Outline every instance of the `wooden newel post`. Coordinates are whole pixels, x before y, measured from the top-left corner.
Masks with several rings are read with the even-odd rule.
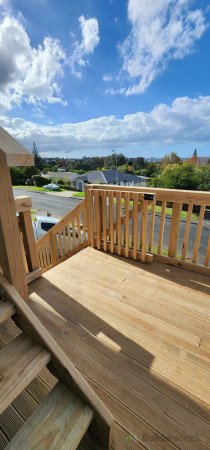
[[[33,230],[31,214],[30,210],[26,211],[24,211],[19,213],[19,221],[22,233],[23,233],[23,240],[29,272],[32,272],[40,267],[38,255],[36,248],[36,244],[34,236],[34,232]]]
[[[1,269],[4,275],[8,280],[16,289],[23,299],[26,300],[28,296],[28,292],[26,280],[26,276],[19,232],[12,187],[10,172],[9,166],[16,166],[33,165],[33,156],[25,149],[2,128],[0,126],[0,263]]]
[[[22,298],[26,299],[28,295],[28,292],[26,280],[26,276],[20,240],[20,236],[16,214],[9,167],[1,159],[0,162],[0,264],[3,273],[9,281],[16,289]]]

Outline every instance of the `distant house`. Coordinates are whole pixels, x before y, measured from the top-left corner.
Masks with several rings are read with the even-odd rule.
[[[72,184],[74,188],[80,191],[85,191],[85,184],[104,184],[128,186],[146,186],[147,182],[149,178],[148,177],[132,175],[133,174],[122,173],[115,170],[104,170],[102,171],[92,171],[88,173],[81,175],[75,173],[70,175],[70,179]]]
[[[54,180],[57,179],[70,180],[70,176],[75,174],[72,172],[62,171],[59,171],[55,172],[49,172],[45,174],[44,173],[44,177]]]

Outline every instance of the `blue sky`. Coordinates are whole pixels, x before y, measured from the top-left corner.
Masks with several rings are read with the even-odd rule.
[[[176,0],[61,0],[0,0],[0,123],[31,150],[34,139],[42,155],[78,157],[85,155],[108,155],[113,148],[129,156],[160,156],[175,150],[181,156],[190,156],[196,146],[200,155],[210,156],[210,8],[210,1]]]

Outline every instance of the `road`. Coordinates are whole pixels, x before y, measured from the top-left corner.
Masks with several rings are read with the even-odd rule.
[[[24,189],[13,189],[14,196],[30,196],[32,199],[32,208],[37,210],[41,212],[47,211],[58,218],[62,217],[75,207],[81,200],[77,198],[68,198],[62,197],[58,195],[53,195],[41,192],[36,192],[28,191]]]
[[[14,195],[16,196],[20,195],[31,196],[32,200],[32,207],[37,210],[41,212],[48,211],[52,214],[57,217],[62,217],[76,206],[81,200],[77,198],[65,198],[58,195],[51,195],[46,193],[38,192],[32,192],[21,189],[14,189]],[[210,231],[210,221],[204,220],[199,250],[199,259],[202,260],[205,254],[207,246],[208,238]],[[194,244],[196,236],[197,224],[192,223],[190,229],[188,249],[191,255],[192,253]],[[171,219],[166,217],[165,224],[164,233],[163,250],[168,248],[169,237],[170,233]],[[157,247],[158,243],[159,230],[160,224],[160,216],[157,215],[155,220],[154,239],[154,247]],[[179,236],[177,248],[179,254],[181,252],[183,236],[184,236],[185,222],[180,222]],[[150,214],[149,216],[148,225],[148,230],[150,223]],[[139,219],[139,231],[140,229],[140,217]],[[130,229],[130,233],[132,237],[132,229]],[[139,233],[140,236],[140,230]]]

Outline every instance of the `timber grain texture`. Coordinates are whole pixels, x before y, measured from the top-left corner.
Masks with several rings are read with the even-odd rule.
[[[21,450],[26,447],[29,450],[41,449],[50,450],[68,450],[75,450],[77,448],[93,417],[93,412],[90,407],[83,402],[68,389],[58,382],[51,391],[47,397],[46,396],[39,406],[29,419],[10,443],[7,450]]]
[[[150,266],[99,251],[89,247],[46,273],[40,278],[30,284],[30,298],[29,305],[62,349],[79,370],[89,384],[115,417],[112,450],[183,450],[209,450],[210,434],[210,401],[209,384],[210,362],[210,280],[206,276],[156,262]],[[36,406],[47,394],[57,380],[45,369],[13,403],[11,408],[0,416],[0,426],[3,443],[14,436],[13,427],[9,423],[15,424],[17,430],[26,419],[26,411],[31,414]],[[18,333],[17,327],[11,325],[11,318],[7,323],[0,325],[0,342],[7,344],[11,334]],[[96,450],[86,443],[79,450]]]
[[[150,266],[112,255],[88,247],[73,257],[47,272],[44,276],[30,284],[30,307],[69,357],[114,416],[116,423],[113,436],[113,449],[141,449],[168,450],[177,448],[189,450],[193,448],[202,450],[209,449],[210,435],[210,397],[209,384],[210,362],[210,281],[206,276],[156,262]]]

